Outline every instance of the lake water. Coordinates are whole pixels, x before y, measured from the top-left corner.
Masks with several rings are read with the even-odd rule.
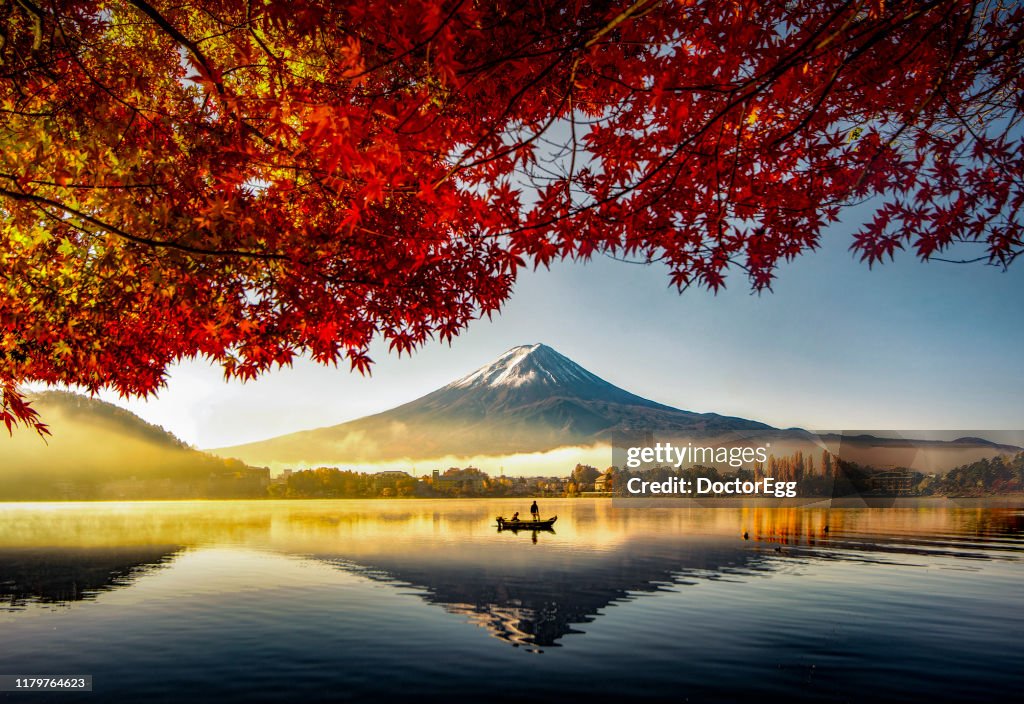
[[[464,500],[0,504],[0,674],[91,674],[93,694],[0,694],[5,700],[50,701],[242,702],[416,700],[537,702],[613,695],[623,701],[777,698],[814,701],[1004,699],[1024,689],[1024,511],[1009,509],[939,507],[825,510],[801,508],[624,508],[605,500],[540,500],[542,513],[559,515],[554,532],[497,532],[493,516],[527,510],[528,500]]]

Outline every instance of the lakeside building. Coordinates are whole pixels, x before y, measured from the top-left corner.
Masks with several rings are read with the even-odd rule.
[[[379,490],[387,488],[395,488],[401,480],[414,478],[408,473],[401,470],[385,470],[373,474],[373,484],[375,489]]]
[[[869,480],[872,492],[893,495],[909,495],[914,493],[914,489],[921,477],[918,473],[905,469],[896,469],[872,474]]]
[[[456,487],[466,490],[479,492],[485,488],[489,475],[474,467],[461,468],[453,467],[442,473],[436,469],[431,472],[434,488],[440,489],[451,487]]]

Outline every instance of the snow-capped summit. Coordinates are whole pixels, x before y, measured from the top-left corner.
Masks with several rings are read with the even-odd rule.
[[[538,344],[513,347],[490,363],[413,403],[418,404],[424,403],[433,408],[439,404],[447,408],[463,405],[469,401],[475,408],[486,408],[489,414],[501,409],[505,410],[539,402],[551,402],[557,399],[573,399],[577,401],[600,401],[654,408],[671,408],[637,396],[611,384],[585,369],[547,345]]]
[[[548,387],[575,384],[611,386],[547,345],[538,343],[531,345],[518,346],[509,350],[492,362],[445,387],[452,389],[461,389],[485,387],[518,387],[531,384],[540,384]]]

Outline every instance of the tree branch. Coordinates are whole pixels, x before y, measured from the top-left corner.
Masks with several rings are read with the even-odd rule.
[[[197,247],[176,242],[170,242],[134,235],[95,217],[54,200],[38,195],[10,190],[0,186],[0,194],[17,201],[28,202],[47,207],[56,208],[68,214],[119,238],[136,243],[158,248],[172,249],[195,255],[206,256],[232,256],[246,259],[267,260],[290,260],[287,255],[276,253],[269,253],[238,249],[217,250]]]

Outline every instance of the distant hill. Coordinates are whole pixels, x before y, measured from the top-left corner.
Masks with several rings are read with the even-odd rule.
[[[263,495],[254,488],[268,472],[248,467],[238,460],[225,460],[191,448],[173,435],[114,405],[73,393],[50,391],[33,396],[33,404],[50,426],[52,434],[45,442],[32,432],[15,432],[13,437],[0,437],[0,500],[40,499],[181,498],[233,495]]]

